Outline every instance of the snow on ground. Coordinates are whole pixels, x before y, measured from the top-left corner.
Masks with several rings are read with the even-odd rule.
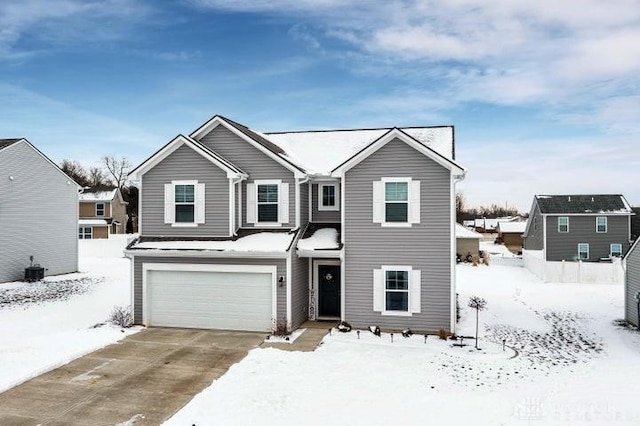
[[[491,258],[501,257],[512,258],[518,256],[513,253],[504,245],[500,244],[496,244],[492,241],[480,241],[479,249],[488,252]]]
[[[88,353],[112,343],[135,331],[131,329],[124,331],[110,325],[95,326],[105,322],[114,306],[127,306],[130,302],[129,261],[121,255],[126,243],[126,236],[117,235],[107,240],[79,240],[80,273],[48,277],[43,282],[35,283],[20,282],[0,284],[0,392]]]
[[[379,338],[364,330],[359,340],[355,331],[327,336],[322,346],[313,352],[287,352],[276,349],[257,348],[200,394],[165,424],[211,424],[240,425],[258,423],[262,425],[299,424],[373,425],[394,424],[454,424],[497,425],[640,424],[640,408],[636,396],[640,391],[640,333],[618,326],[614,321],[623,315],[623,287],[612,285],[543,283],[522,267],[493,265],[474,267],[466,264],[457,266],[459,299],[463,312],[457,333],[471,337],[475,330],[475,313],[466,307],[469,297],[475,295],[487,299],[487,310],[480,313],[481,351],[476,351],[470,346],[460,348],[431,336],[413,335],[409,340],[396,333],[393,344],[388,333]],[[502,338],[511,349],[502,352]]]

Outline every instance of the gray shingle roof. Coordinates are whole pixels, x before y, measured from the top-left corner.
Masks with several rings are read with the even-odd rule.
[[[0,150],[9,146],[23,139],[24,138],[12,138],[8,139],[0,139]]]
[[[560,213],[573,214],[604,213],[627,214],[631,212],[630,207],[622,195],[618,194],[613,194],[597,195],[537,195],[536,198],[539,208],[543,214],[558,214]]]

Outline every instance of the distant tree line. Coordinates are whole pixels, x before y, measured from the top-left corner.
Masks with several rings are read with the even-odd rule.
[[[471,207],[468,206],[464,194],[460,192],[456,194],[456,221],[461,224],[462,224],[464,220],[472,220],[476,218],[495,218],[509,216],[515,216],[521,213],[514,207],[501,206],[494,203],[489,206]]]

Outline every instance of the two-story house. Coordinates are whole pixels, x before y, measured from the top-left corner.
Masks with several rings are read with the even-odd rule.
[[[124,201],[121,192],[118,188],[108,187],[94,187],[92,188],[85,188],[79,195],[79,211],[78,234],[78,239],[96,239],[107,238],[112,234],[124,234],[127,221],[126,207],[128,203]]]
[[[629,249],[630,241],[632,210],[623,195],[535,195],[529,218],[524,234],[524,250],[542,251],[544,261],[598,261],[615,257],[620,257]]]
[[[345,320],[357,327],[374,326],[432,331],[455,329],[455,183],[464,177],[465,170],[455,162],[454,131],[452,126],[350,130],[261,133],[217,115],[188,136],[178,135],[129,174],[139,187],[139,238],[131,243],[125,252],[132,262],[132,292],[135,323],[147,325],[267,331],[276,325],[294,329],[308,320]]]

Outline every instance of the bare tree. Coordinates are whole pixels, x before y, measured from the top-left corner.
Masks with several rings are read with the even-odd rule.
[[[106,169],[108,173],[112,177],[115,184],[118,188],[122,189],[126,183],[128,174],[132,166],[128,159],[124,157],[117,159],[112,156],[104,156],[101,160],[103,165]]]
[[[87,172],[84,168],[78,161],[67,159],[63,159],[59,167],[70,177],[77,183],[83,187],[88,185],[89,181]]]
[[[476,310],[476,320],[475,343],[475,348],[479,350],[478,343],[478,331],[479,315],[479,311],[485,310],[487,304],[486,300],[477,296],[473,296],[469,298],[468,306]]]
[[[113,184],[108,178],[102,168],[98,167],[90,167],[88,175],[88,186],[92,187],[107,186]]]
[[[464,214],[466,210],[466,199],[463,193],[462,192],[458,192],[455,199],[456,205],[456,221],[461,224],[463,223],[464,218]]]

